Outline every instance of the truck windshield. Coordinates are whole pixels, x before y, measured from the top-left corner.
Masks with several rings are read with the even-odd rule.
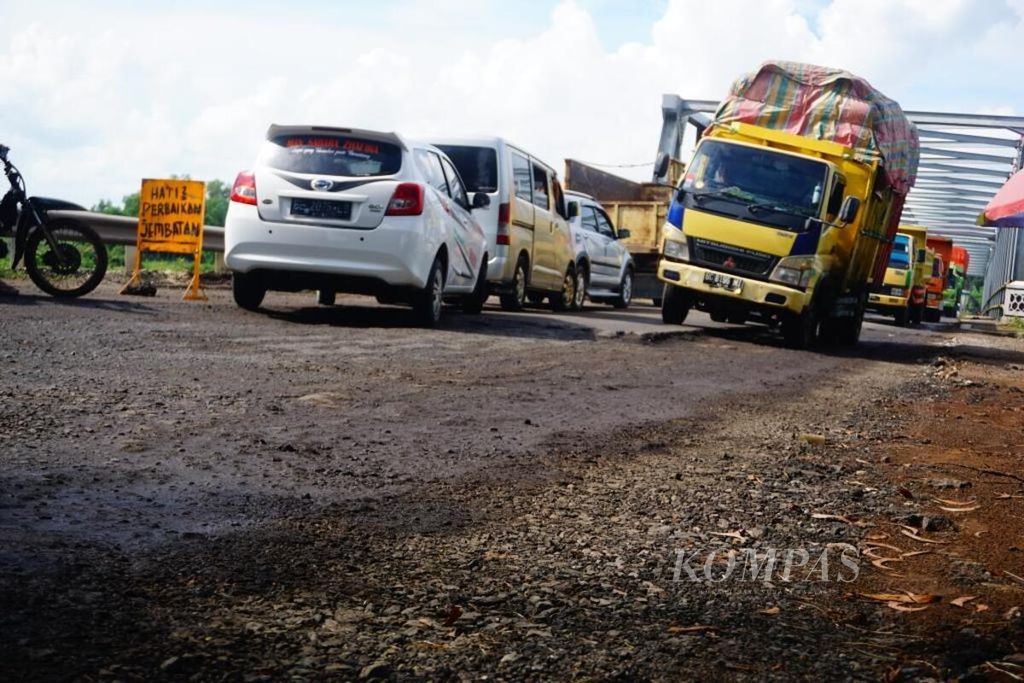
[[[897,235],[890,254],[889,267],[896,269],[908,270],[910,266],[909,245],[909,238],[904,235]]]
[[[817,160],[801,158],[767,149],[750,147],[706,139],[699,147],[684,178],[682,188],[687,194],[689,207],[707,210],[796,231],[804,230],[806,218],[819,218],[826,186],[828,166]]]

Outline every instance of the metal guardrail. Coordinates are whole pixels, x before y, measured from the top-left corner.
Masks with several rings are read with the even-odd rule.
[[[92,227],[106,244],[116,244],[134,246],[137,240],[138,220],[132,217],[112,215],[88,211],[64,210],[52,210],[47,213],[52,218],[65,218],[79,221]],[[203,237],[203,251],[224,252],[224,227],[205,225]]]

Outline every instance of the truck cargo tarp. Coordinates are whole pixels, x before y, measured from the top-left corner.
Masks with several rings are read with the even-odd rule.
[[[865,161],[883,160],[886,177],[893,189],[905,195],[915,183],[919,157],[919,138],[916,130],[897,103],[881,94],[866,81],[846,71],[791,62],[764,62],[759,70],[735,81],[728,96],[719,107],[715,119],[716,123],[727,124],[733,122],[747,123],[838,143],[853,149],[856,158]]]

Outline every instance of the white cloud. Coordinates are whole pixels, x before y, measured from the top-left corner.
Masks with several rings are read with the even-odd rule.
[[[558,167],[566,156],[599,162],[635,163],[652,160],[659,135],[661,95],[669,91],[696,98],[721,98],[733,78],[772,57],[838,65],[861,74],[909,108],[1014,112],[1024,111],[1024,94],[1009,74],[1007,46],[1024,43],[1024,0],[833,0],[809,21],[804,0],[700,0],[671,0],[645,40],[606,50],[598,36],[597,18],[573,0],[564,0],[531,31],[526,21],[508,35],[493,20],[494,4],[407,0],[375,14],[334,12],[270,17],[259,11],[240,17],[228,11],[155,10],[130,4],[113,13],[64,8],[43,26],[18,21],[39,9],[39,1],[10,10],[0,37],[1,140],[12,146],[33,190],[88,203],[134,191],[140,178],[175,173],[228,180],[251,162],[266,124],[306,122],[398,130],[420,136],[480,133],[508,135]],[[627,172],[644,178],[646,169]]]

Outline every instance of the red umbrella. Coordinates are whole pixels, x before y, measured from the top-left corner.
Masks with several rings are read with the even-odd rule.
[[[1024,228],[1024,169],[1014,174],[996,194],[987,206],[983,214],[986,224],[1002,227],[1009,227]]]

